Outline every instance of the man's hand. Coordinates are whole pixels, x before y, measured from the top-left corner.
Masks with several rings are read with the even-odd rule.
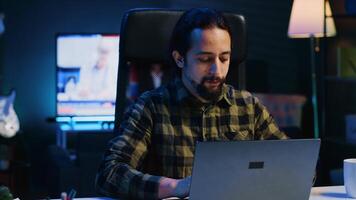
[[[176,197],[183,198],[188,196],[189,194],[190,184],[191,180],[191,176],[188,177],[183,179],[174,179],[163,177],[160,181],[159,187],[158,194],[159,199],[171,197]]]
[[[189,194],[190,185],[191,181],[191,176],[188,177],[183,179],[179,179],[178,182],[178,183],[174,191],[174,196],[176,197],[183,198],[188,196]]]

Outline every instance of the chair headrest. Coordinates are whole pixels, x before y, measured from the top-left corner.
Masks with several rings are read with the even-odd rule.
[[[126,12],[122,20],[120,38],[120,59],[124,58],[126,61],[138,59],[156,61],[167,61],[168,57],[168,51],[170,39],[173,29],[180,16],[183,14],[183,11],[155,9],[133,9]],[[232,33],[234,38],[233,50],[232,54],[231,61],[239,64],[246,58],[246,26],[244,17],[240,15],[228,13],[224,13],[224,15],[230,24]]]

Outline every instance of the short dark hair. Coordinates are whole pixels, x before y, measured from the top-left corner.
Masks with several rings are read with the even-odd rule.
[[[181,56],[185,57],[187,52],[190,48],[191,38],[191,34],[194,29],[198,28],[203,29],[207,29],[216,27],[225,30],[229,33],[232,42],[232,38],[231,29],[225,17],[219,12],[213,9],[207,8],[192,8],[184,13],[177,22],[173,30],[170,42],[169,51],[170,57],[172,57],[171,54],[174,50],[178,51]],[[170,60],[175,63],[173,59]]]

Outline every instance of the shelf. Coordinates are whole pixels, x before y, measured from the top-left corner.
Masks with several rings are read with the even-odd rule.
[[[330,17],[337,18],[355,18],[356,20],[356,14],[335,14]]]
[[[321,151],[321,155],[319,155],[323,158],[324,166],[325,164],[327,169],[333,169],[342,168],[343,164],[343,160],[347,158],[352,158],[356,156],[356,144],[346,142],[345,138],[343,137],[326,137],[322,140]]]
[[[354,157],[356,154],[356,143],[352,143],[345,140],[347,139],[343,137],[333,136],[329,136],[324,139],[324,145],[326,145],[330,147],[330,145],[334,148],[343,153],[342,155],[343,155],[346,157],[350,156]]]
[[[347,9],[346,0],[335,0],[330,2],[333,13],[332,17],[335,24],[337,33],[335,37],[324,38],[324,51],[322,57],[324,64],[323,69],[320,73],[321,84],[320,91],[323,95],[320,99],[321,108],[320,110],[322,118],[322,140],[320,160],[321,165],[326,175],[326,183],[330,177],[330,170],[335,169],[343,168],[343,160],[346,158],[356,157],[356,143],[351,142],[347,137],[346,130],[345,116],[351,113],[356,113],[356,77],[351,77],[340,76],[340,71],[341,61],[345,61],[345,58],[340,56],[340,50],[344,48],[352,48],[356,47],[356,14]]]
[[[327,138],[326,136],[325,141],[328,142],[339,145],[343,145],[348,144],[354,145],[356,144],[348,143],[347,143],[345,138],[344,137],[330,136],[328,137]]]
[[[343,82],[356,83],[356,76],[355,78],[349,77],[345,77],[329,76],[325,76],[324,79],[328,81],[341,82]]]

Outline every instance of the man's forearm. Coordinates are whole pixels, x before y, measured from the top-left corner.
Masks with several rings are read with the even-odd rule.
[[[159,181],[161,177],[143,173],[132,168],[128,165],[123,163],[118,163],[114,164],[109,162],[105,164],[107,165],[102,165],[97,175],[96,183],[96,187],[99,193],[115,198],[119,198],[146,199],[157,199],[158,191]]]

